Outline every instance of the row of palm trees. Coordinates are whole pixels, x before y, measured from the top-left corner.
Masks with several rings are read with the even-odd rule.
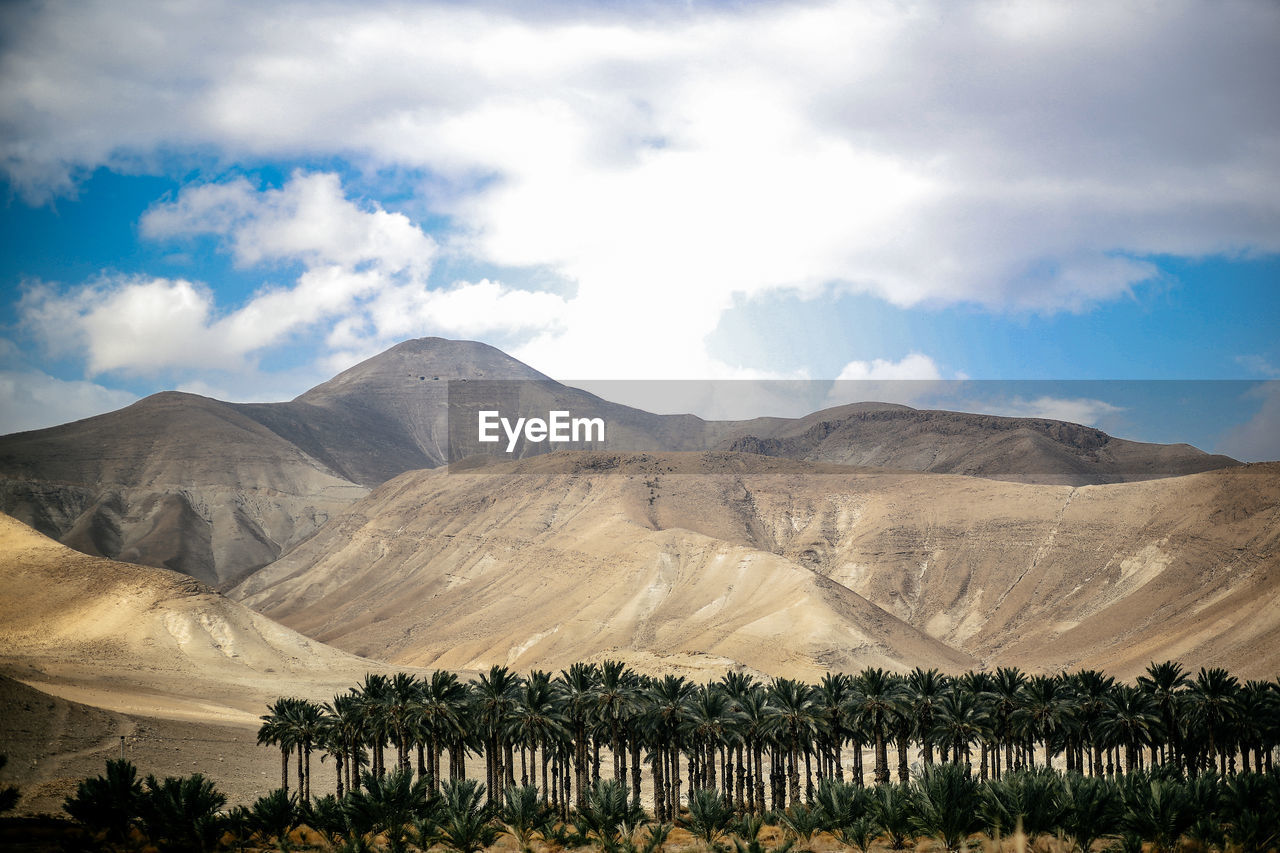
[[[535,787],[562,818],[581,806],[592,786],[603,778],[618,782],[638,806],[644,784],[651,788],[654,819],[671,822],[694,790],[714,790],[738,811],[756,814],[812,801],[821,781],[882,784],[910,779],[910,764],[960,763],[982,781],[1039,765],[1098,778],[1160,767],[1191,777],[1213,769],[1223,775],[1271,769],[1280,735],[1280,681],[1242,683],[1223,669],[1201,669],[1194,677],[1175,662],[1153,664],[1131,685],[1091,669],[1042,677],[1011,668],[949,676],[922,667],[901,675],[870,667],[854,675],[829,673],[816,685],[779,677],[765,683],[733,671],[718,681],[700,684],[679,676],[647,677],[614,660],[599,665],[577,663],[555,676],[540,670],[521,676],[500,665],[466,683],[452,673],[368,675],[360,685],[324,704],[281,697],[262,718],[258,741],[281,749],[281,789],[289,791],[291,762],[296,765],[297,794],[310,801],[312,752],[333,759],[339,797],[358,788],[363,770],[379,778],[390,770],[411,771],[434,787],[467,777],[467,756],[483,757],[485,789],[491,798],[512,787]]]

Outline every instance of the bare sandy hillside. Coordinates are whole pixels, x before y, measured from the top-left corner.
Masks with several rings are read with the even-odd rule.
[[[929,659],[953,671],[973,663],[966,654],[952,650],[801,564],[716,529],[696,530],[661,523],[666,504],[689,481],[735,489],[736,475],[675,473],[675,467],[694,464],[706,457],[573,454],[482,467],[468,472],[416,471],[391,481],[287,557],[254,575],[231,593],[257,609],[329,644],[399,663],[464,669],[499,662],[521,669],[562,667],[576,660],[624,656],[642,671],[683,671],[701,676],[739,666],[802,677],[869,664],[898,667]],[[724,460],[751,468],[793,467],[795,463],[741,454]],[[746,500],[745,492],[715,499]]]
[[[806,460],[974,475],[1020,482],[1083,484],[1143,480],[1231,466],[1239,463],[1183,445],[1149,445],[1120,440],[1090,428],[1054,421],[923,411],[884,403],[859,403],[818,412],[799,419],[761,418],[744,421],[707,421],[692,415],[659,415],[611,402],[557,382],[492,347],[478,342],[426,338],[405,341],[285,403],[234,404],[178,392],[157,394],[119,411],[56,427],[0,437],[0,510],[84,553],[178,570],[215,585],[227,585],[279,557],[372,488],[408,470],[432,468],[469,454],[457,451],[457,440],[473,431],[455,429],[454,453],[450,453],[448,380],[466,380],[472,389],[491,380],[520,380],[520,401],[508,415],[544,416],[553,408],[605,419],[609,425],[604,450],[660,452],[726,449]],[[516,456],[544,452],[548,444],[525,444]]]
[[[326,646],[283,627],[179,573],[83,555],[52,541],[10,517],[0,515],[0,665],[7,674],[62,697],[122,713],[137,713],[177,720],[253,724],[267,700],[286,693],[328,698],[355,683],[366,672],[386,668]]]
[[[279,786],[279,751],[256,745],[256,733],[268,703],[281,696],[301,696],[320,703],[354,686],[369,672],[392,672],[395,668],[340,652],[283,627],[179,573],[88,556],[64,547],[9,517],[0,515],[0,748],[10,759],[0,778],[21,787],[20,813],[58,812],[79,779],[102,773],[106,759],[119,756],[123,735],[125,753],[145,777],[205,773],[235,803],[249,803]],[[332,783],[323,766],[316,773],[321,786]]]
[[[230,595],[310,636],[363,655],[423,666],[477,667],[496,662],[523,668],[559,666],[573,660],[622,655],[642,668],[711,671],[739,664],[768,673],[809,676],[829,668],[931,665],[953,671],[975,665],[1015,664],[1037,671],[1097,665],[1126,678],[1154,659],[1178,657],[1190,666],[1223,665],[1240,675],[1272,677],[1280,668],[1280,464],[1255,465],[1142,483],[1081,487],[1018,484],[969,477],[853,469],[736,453],[627,455],[578,453],[460,469],[408,473],[380,487],[291,553],[245,580]]]

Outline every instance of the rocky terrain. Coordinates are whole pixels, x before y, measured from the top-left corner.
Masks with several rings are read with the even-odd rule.
[[[466,668],[502,663],[553,669],[579,659],[623,657],[646,669],[720,671],[737,663],[765,673],[811,676],[828,668],[937,666],[949,671],[1010,664],[1041,672],[1088,665],[1131,677],[1152,661],[1176,656],[1193,665],[1223,665],[1244,676],[1271,677],[1280,666],[1280,464],[1262,464],[1138,483],[1079,487],[1024,484],[961,476],[860,469],[735,453],[681,454],[563,453],[511,463],[408,473],[378,488],[281,560],[249,577],[229,594],[283,623],[342,649],[398,663]]]
[[[1114,438],[1094,429],[1055,421],[924,411],[889,404],[865,403],[825,410],[799,419],[771,418],[719,423],[688,415],[658,415],[610,402],[556,382],[486,344],[430,338],[404,342],[286,403],[234,404],[178,392],[160,393],[119,411],[57,427],[0,437],[0,510],[85,553],[177,570],[214,585],[229,585],[283,555],[376,486],[406,471],[437,467],[449,461],[448,380],[520,380],[520,412],[542,414],[555,407],[607,418],[609,430],[605,449],[632,451],[734,450],[804,460],[979,476],[1021,482],[1084,485],[1168,477],[1240,464],[1184,445],[1147,445]],[[517,455],[549,450],[546,444],[525,446]]]

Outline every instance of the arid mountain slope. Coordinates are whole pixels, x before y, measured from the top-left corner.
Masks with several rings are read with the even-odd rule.
[[[718,535],[653,523],[671,483],[685,478],[733,489],[735,465],[751,470],[794,467],[797,463],[747,456],[620,455],[576,453],[481,466],[469,471],[412,471],[384,485],[287,557],[252,576],[230,593],[259,610],[332,645],[399,663],[469,669],[498,662],[522,669],[562,667],[576,660],[623,657],[642,670],[710,674],[741,664],[761,672],[813,677],[828,669],[848,669],[868,664],[898,668],[925,659],[952,671],[970,666],[971,658],[929,638],[845,588],[784,557]],[[714,474],[672,473],[708,458]]]
[[[299,631],[360,654],[413,664],[475,667],[498,661],[524,668],[608,655],[708,669],[737,662],[765,672],[795,674],[866,665],[957,667],[1014,664],[1038,671],[1101,665],[1120,675],[1133,675],[1152,659],[1177,656],[1190,665],[1227,665],[1236,673],[1271,677],[1280,667],[1280,464],[1257,465],[1142,483],[1081,487],[1017,484],[969,477],[855,469],[732,453],[639,455],[577,453],[457,470],[408,473],[384,485],[286,557],[248,578],[230,594]]]
[[[235,573],[271,562],[285,549],[310,535],[332,514],[368,491],[345,479],[229,404],[193,395],[173,392],[151,396],[123,410],[54,428],[0,438],[0,509],[81,552],[175,569],[215,585]]]
[[[207,714],[216,706],[227,720],[253,719],[265,697],[298,688],[298,684],[348,686],[376,665],[311,640],[223,597],[192,578],[168,570],[127,564],[81,554],[53,541],[6,515],[0,517],[0,667],[24,680],[57,682],[55,692],[85,702],[88,694],[115,693],[117,698],[89,702],[124,712],[169,707],[174,715]],[[151,697],[138,703],[139,692]]]
[[[390,672],[392,668],[326,647],[223,597],[189,577],[168,570],[119,563],[74,552],[5,515],[0,515],[0,750],[11,758],[1,780],[22,786],[18,813],[57,812],[80,778],[101,774],[104,760],[120,755],[121,743],[142,774],[185,775],[199,769],[229,795],[231,803],[250,803],[279,785],[279,751],[255,745],[260,714],[279,696],[303,696],[319,703],[357,684],[367,672]]]
[[[721,442],[719,448],[795,459],[906,470],[962,474],[1017,482],[1077,485],[1138,481],[1214,470],[1241,464],[1230,457],[1208,454],[1186,444],[1160,445],[1120,440],[1094,428],[1054,420],[923,410],[888,404],[854,404],[817,412],[794,421],[763,420],[758,429],[742,428],[743,435]]]
[[[522,380],[515,414],[544,416],[553,408],[604,418],[609,425],[604,449],[623,451],[697,451],[720,448],[814,461],[969,474],[1025,482],[1084,484],[1148,479],[1239,464],[1183,445],[1145,445],[1119,440],[1093,429],[1060,422],[924,411],[869,402],[825,410],[799,419],[763,418],[739,422],[703,420],[692,415],[658,415],[614,403],[557,382],[483,343],[427,338],[403,342],[286,403],[233,404],[177,392],[160,393],[116,412],[57,427],[0,437],[0,510],[85,553],[174,569],[223,586],[274,560],[313,533],[330,516],[381,483],[405,471],[439,466],[449,461],[448,380],[468,380],[477,389],[490,380]],[[548,444],[524,444],[516,457],[550,450]]]

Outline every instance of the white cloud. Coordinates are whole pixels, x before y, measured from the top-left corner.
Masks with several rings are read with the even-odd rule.
[[[1254,374],[1266,377],[1280,377],[1280,368],[1273,365],[1263,356],[1256,354],[1237,355],[1236,362]]]
[[[1262,401],[1258,411],[1246,422],[1226,432],[1218,442],[1215,450],[1243,461],[1280,461],[1280,381],[1269,381],[1260,384],[1249,392],[1248,396]]]
[[[205,233],[226,236],[238,265],[252,267],[271,261],[303,261],[312,266],[332,265],[350,269],[365,263],[388,274],[409,270],[425,276],[437,251],[433,240],[401,213],[388,212],[376,206],[366,211],[345,197],[337,174],[296,172],[282,188],[259,191],[245,179],[185,187],[174,201],[155,205],[141,218],[141,234],[157,240]]]
[[[104,278],[63,292],[44,284],[30,285],[19,306],[24,324],[55,353],[83,353],[92,376],[112,371],[152,373],[175,369],[246,370],[257,354],[306,330],[323,327],[336,361],[348,367],[354,354],[370,355],[397,340],[429,332],[469,336],[527,330],[534,333],[556,327],[565,302],[556,294],[516,290],[488,280],[432,290],[426,283],[436,251],[435,242],[402,214],[362,208],[346,198],[336,175],[296,173],[281,189],[255,190],[245,179],[185,188],[175,200],[154,206],[142,219],[143,234],[156,240],[211,233],[225,242],[240,265],[257,268],[276,262],[302,263],[305,269],[291,284],[264,287],[238,308],[219,305],[211,288],[190,281],[133,276]]]
[[[940,368],[932,358],[920,352],[912,352],[896,362],[879,358],[868,361],[855,360],[846,364],[830,387],[824,402],[824,406],[834,406],[855,402],[880,402],[916,406],[934,397],[943,389],[950,387],[955,383],[943,380]]]
[[[875,359],[871,361],[852,361],[845,365],[836,380],[933,380],[941,378],[941,374],[934,360],[928,356],[917,352],[913,352],[897,362],[881,359]]]
[[[0,370],[0,434],[43,428],[72,421],[115,410],[135,402],[138,398],[131,393],[106,388],[88,381],[66,381],[32,370]]]
[[[827,2],[644,12],[439,4],[242,4],[235,7],[106,2],[8,12],[11,36],[0,69],[0,164],[33,199],[68,190],[76,173],[105,163],[142,168],[159,153],[212,150],[226,160],[338,156],[367,167],[428,172],[417,201],[451,222],[450,248],[487,263],[549,268],[578,287],[560,321],[517,351],[541,369],[559,375],[644,376],[728,375],[731,369],[708,358],[703,342],[732,298],[786,286],[810,292],[834,282],[902,305],[972,302],[996,310],[1076,310],[1123,295],[1158,272],[1143,256],[1280,251],[1280,119],[1271,82],[1280,77],[1280,6],[1247,0],[1150,4]],[[240,263],[297,257],[350,270],[354,258],[405,275],[426,239],[386,211],[366,210],[358,225],[341,212],[334,186],[295,183],[273,196],[234,183],[187,194],[147,218],[147,233],[178,233],[191,225],[234,235],[231,247]]]
[[[1032,398],[1013,397],[999,400],[988,400],[972,403],[973,408],[967,410],[985,412],[1013,417],[1042,418],[1098,427],[1110,418],[1123,412],[1124,408],[1102,400],[1087,398],[1064,398],[1042,395]]]

